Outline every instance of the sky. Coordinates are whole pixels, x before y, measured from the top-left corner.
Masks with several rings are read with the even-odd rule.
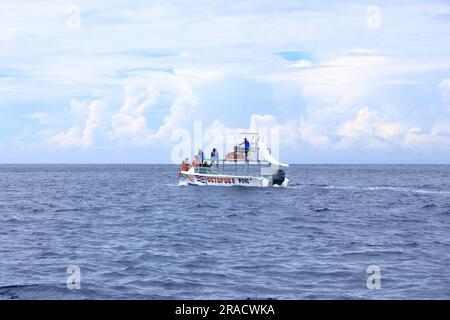
[[[211,146],[221,144],[217,137],[231,135],[236,132],[277,132],[280,161],[291,163],[450,163],[450,1],[262,1],[258,0],[234,1],[102,1],[0,0],[0,163],[171,163],[202,146],[208,153]]]

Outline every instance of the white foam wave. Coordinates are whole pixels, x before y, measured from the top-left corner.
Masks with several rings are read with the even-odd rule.
[[[338,189],[347,190],[370,191],[381,191],[385,190],[401,192],[421,193],[428,194],[450,194],[450,191],[445,190],[441,191],[437,190],[432,190],[412,188],[403,187],[387,186],[379,186],[367,187],[345,186],[341,186],[329,185],[331,186],[326,186],[323,188],[328,189]]]
[[[182,180],[178,181],[177,187],[178,186],[188,186],[188,182],[185,180]]]

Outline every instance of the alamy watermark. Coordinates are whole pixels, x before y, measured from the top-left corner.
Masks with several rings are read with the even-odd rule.
[[[379,266],[375,265],[371,265],[367,267],[367,274],[369,275],[366,282],[367,287],[369,290],[380,289],[381,289],[381,269]]]
[[[171,162],[177,164],[187,158],[191,158],[196,153],[198,149],[202,149],[205,153],[209,152],[215,148],[218,151],[221,158],[225,158],[226,154],[233,151],[236,145],[241,143],[244,138],[249,139],[250,143],[258,144],[258,146],[261,150],[262,144],[267,147],[270,154],[274,159],[279,159],[280,144],[279,133],[279,129],[275,127],[262,127],[257,130],[224,129],[222,128],[214,129],[210,128],[204,129],[202,121],[195,121],[193,124],[193,130],[189,130],[185,128],[178,128],[173,131],[171,137],[171,142],[174,143],[171,152]],[[257,141],[250,139],[258,139]]]
[[[81,9],[79,5],[71,4],[73,5],[68,6],[66,10],[67,17],[66,20],[66,27],[70,30],[79,30],[81,27]]]
[[[75,265],[71,265],[67,267],[66,272],[69,276],[68,276],[66,281],[66,285],[69,290],[80,289],[81,289],[81,270],[79,266]]]
[[[380,30],[381,28],[381,10],[379,6],[375,5],[371,5],[366,8],[366,9],[367,16],[366,23],[367,28],[371,30]]]

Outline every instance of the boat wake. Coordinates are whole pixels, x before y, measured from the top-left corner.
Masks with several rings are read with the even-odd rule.
[[[325,186],[322,188],[327,189],[349,190],[366,191],[384,191],[407,192],[413,193],[432,194],[450,194],[450,191],[446,190],[433,190],[418,188],[399,187],[391,186],[379,186],[367,187],[345,186],[339,186],[331,185],[329,186]]]
[[[273,185],[274,188],[287,188],[288,186],[289,180],[290,179],[286,178],[285,179],[281,185]]]
[[[187,181],[185,180],[182,180],[178,181],[177,187],[178,186],[188,186],[189,185]]]

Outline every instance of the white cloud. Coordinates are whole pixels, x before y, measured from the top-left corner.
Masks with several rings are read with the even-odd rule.
[[[250,120],[249,132],[257,132],[262,129],[272,128],[277,126],[278,125],[276,117],[273,115],[263,115],[253,114],[255,115],[251,115]]]
[[[31,114],[30,113],[29,117],[34,120],[42,124],[49,124],[50,120],[50,116],[48,114],[41,112],[35,112]]]
[[[265,82],[269,92],[282,97],[279,109],[260,112],[257,106],[250,106],[249,129],[254,130],[263,127],[278,128],[283,143],[294,148],[307,144],[317,148],[347,148],[368,147],[414,148],[425,145],[445,146],[446,128],[417,101],[434,101],[436,92],[429,93],[425,87],[450,67],[450,46],[443,40],[449,37],[448,21],[438,17],[450,13],[449,4],[383,4],[383,23],[377,32],[368,32],[365,24],[367,20],[366,5],[349,2],[339,5],[321,3],[313,5],[296,1],[274,2],[247,1],[243,4],[231,4],[223,2],[134,2],[125,6],[116,0],[103,4],[97,1],[79,0],[82,21],[80,30],[67,29],[67,4],[44,0],[18,2],[10,0],[0,2],[0,57],[8,67],[0,69],[1,106],[13,105],[24,97],[43,105],[55,97],[90,97],[99,101],[108,101],[111,112],[94,104],[73,100],[70,107],[72,124],[63,130],[59,129],[50,108],[42,107],[29,116],[36,121],[34,131],[42,129],[36,124],[46,124],[49,128],[36,135],[59,145],[88,147],[100,143],[112,146],[116,145],[141,144],[157,148],[178,128],[192,126],[193,121],[201,117],[202,108],[217,111],[217,120],[225,110],[202,105],[202,96],[197,86],[230,74],[234,79],[248,79]],[[146,115],[161,93],[168,93],[172,98],[170,110],[158,125]],[[288,64],[274,53],[283,51],[302,51],[304,58]],[[450,79],[443,79],[438,87],[450,111]],[[122,105],[111,105],[110,101],[116,101],[125,86],[126,96]],[[227,130],[221,123],[212,121],[211,132]],[[216,87],[209,94],[222,94],[229,89]],[[241,92],[244,99],[259,92]],[[24,119],[24,114],[15,113],[12,117]],[[290,95],[288,88],[296,87],[295,94]],[[426,89],[415,91],[415,85]],[[413,115],[423,113],[423,119]]]
[[[93,146],[96,138],[104,139],[103,143],[120,143],[124,145],[157,145],[169,139],[173,131],[188,124],[192,121],[192,117],[198,110],[197,98],[193,88],[199,84],[223,77],[223,71],[219,69],[205,69],[185,68],[177,69],[174,73],[154,72],[144,77],[136,77],[127,79],[125,83],[125,95],[123,105],[115,112],[112,108],[100,107],[98,99],[89,104],[84,101],[72,100],[69,108],[73,117],[78,123],[65,132],[61,132],[50,138],[49,142],[60,145],[88,147]],[[161,94],[172,97],[170,109],[157,129],[149,129],[146,111],[154,106]]]
[[[147,126],[147,120],[144,115],[144,111],[155,103],[158,93],[159,92],[150,86],[145,89],[136,89],[131,87],[127,87],[126,90],[124,103],[117,113],[112,116],[112,128],[109,134],[110,138],[114,140],[123,139],[129,140],[133,143],[141,143],[147,141],[151,134]]]
[[[49,143],[67,147],[90,147],[94,145],[95,137],[96,132],[104,126],[109,117],[109,110],[106,104],[98,100],[93,100],[87,107],[87,117],[82,128],[78,126],[71,127],[67,132],[60,132],[48,139]],[[75,110],[80,111],[81,104],[75,102],[71,105],[76,105]]]
[[[286,65],[287,67],[300,68],[306,68],[311,66],[312,65],[311,61],[304,59],[300,59],[302,60],[299,60],[294,63]]]
[[[344,99],[347,105],[354,102],[375,88],[377,82],[381,77],[381,70],[388,60],[388,58],[375,55],[361,55],[359,56],[349,55],[323,62],[321,68],[314,68],[304,69],[298,76],[302,92],[306,97],[324,102],[328,104],[338,104]]]
[[[169,138],[173,130],[177,129],[179,127],[189,119],[195,110],[197,106],[197,99],[193,92],[191,87],[185,83],[180,83],[178,86],[177,94],[172,103],[170,110],[170,114],[165,117],[163,123],[159,128],[150,138],[151,142],[159,141],[163,141],[164,139]]]
[[[425,132],[420,128],[411,128],[407,133],[405,137],[403,146],[407,148],[412,149],[417,151],[430,152],[428,151],[448,150],[450,147],[450,126],[446,123],[439,123],[434,125],[429,132]]]
[[[378,111],[372,111],[366,106],[359,109],[355,118],[347,121],[337,128],[336,134],[340,136],[342,140],[336,145],[340,148],[350,147],[353,144],[358,143],[363,147],[371,149],[383,147],[387,147],[391,144],[399,144],[408,129],[404,124],[386,119],[380,115]]]
[[[112,129],[109,134],[110,139],[130,142],[133,144],[157,144],[166,141],[170,138],[173,131],[188,124],[192,120],[192,116],[198,111],[198,100],[193,88],[197,85],[201,83],[219,78],[223,76],[222,70],[213,69],[186,69],[176,69],[174,74],[153,74],[141,79],[130,79],[126,92],[126,96],[124,104],[117,113],[113,115]],[[157,130],[150,130],[147,126],[147,120],[144,114],[145,110],[153,105],[161,92],[170,93],[173,97],[171,104],[169,113],[164,117],[163,121]],[[138,89],[147,83],[147,90]]]
[[[320,147],[324,147],[329,145],[329,139],[327,135],[322,132],[319,124],[305,121],[302,116],[299,121],[298,128],[299,133],[302,140],[313,146]]]

